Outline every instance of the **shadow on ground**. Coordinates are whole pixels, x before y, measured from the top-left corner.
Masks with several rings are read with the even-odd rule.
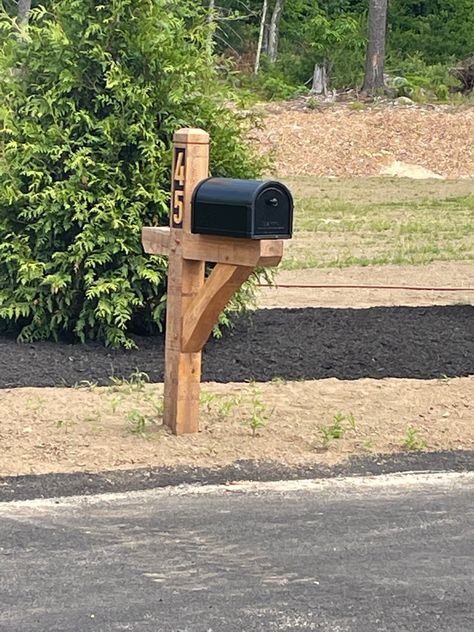
[[[474,451],[450,451],[399,453],[362,456],[352,456],[346,461],[333,466],[319,464],[297,465],[290,466],[275,462],[241,460],[220,468],[205,468],[186,465],[171,467],[143,468],[97,472],[51,473],[0,477],[0,502],[82,495],[92,495],[106,493],[119,493],[190,484],[209,485],[221,485],[237,481],[269,481],[334,478],[389,474],[407,472],[463,472],[474,471]]]
[[[304,309],[262,309],[238,320],[233,329],[225,333],[221,341],[211,340],[204,352],[203,381],[269,381],[275,378],[290,380],[381,378],[387,377],[430,379],[474,375],[474,306],[465,305],[424,307],[380,307],[365,309],[308,308]],[[0,337],[0,387],[35,386],[71,386],[82,380],[95,381],[100,384],[108,384],[110,376],[127,377],[136,369],[146,372],[153,382],[163,381],[164,367],[164,338],[159,337],[136,337],[139,349],[132,351],[111,351],[98,344],[76,345],[52,343],[18,344],[10,338]]]

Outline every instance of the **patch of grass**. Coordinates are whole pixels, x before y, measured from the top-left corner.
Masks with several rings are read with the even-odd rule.
[[[427,442],[423,438],[419,437],[419,429],[413,426],[408,426],[405,432],[404,441],[403,439],[402,447],[407,450],[412,451],[421,451],[427,448]]]
[[[117,391],[134,392],[132,391],[140,392],[144,390],[146,384],[149,383],[150,379],[147,373],[141,371],[137,368],[129,377],[128,379],[124,378],[118,378],[113,376],[109,378],[111,384],[112,390]]]
[[[217,398],[217,395],[203,389],[202,389],[200,393],[200,406],[207,414],[211,414],[213,410],[214,405]]]
[[[355,111],[362,111],[366,109],[366,105],[362,102],[358,101],[353,101],[349,103],[349,109]]]
[[[354,181],[300,178],[293,178],[288,183],[296,194],[294,238],[288,245],[282,265],[283,269],[321,268],[394,264],[422,265],[435,261],[474,261],[474,199],[472,182],[391,180],[379,178],[361,178]]]
[[[285,378],[276,376],[278,377],[272,377],[271,383],[275,385],[285,385],[289,382]]]

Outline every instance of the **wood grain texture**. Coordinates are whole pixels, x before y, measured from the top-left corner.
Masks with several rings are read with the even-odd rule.
[[[183,242],[183,255],[185,259],[203,260],[208,262],[247,266],[269,266],[278,265],[283,255],[283,240],[254,240],[239,238],[189,233],[185,235]]]
[[[174,434],[194,433],[199,431],[199,412],[201,365],[201,351],[221,313],[232,296],[248,278],[256,266],[273,266],[279,263],[283,254],[283,240],[251,240],[191,233],[191,204],[193,192],[198,183],[208,176],[209,152],[209,135],[200,129],[184,129],[176,131],[174,138],[170,227],[145,227],[142,231],[142,241],[145,253],[169,256],[166,325],[164,407],[164,422]],[[217,264],[204,284],[206,261]]]
[[[189,303],[197,293],[204,283],[205,261],[192,261],[183,259],[182,245],[183,237],[191,230],[191,199],[194,188],[200,181],[208,176],[209,148],[209,136],[205,131],[197,129],[177,130],[174,136],[174,148],[185,148],[186,154],[182,228],[171,228],[169,240],[169,267],[167,299],[165,367],[164,422],[175,434],[193,433],[199,431],[199,400],[201,369],[201,353],[182,353],[181,335],[183,316]],[[172,175],[174,178],[174,163]]]
[[[189,304],[183,319],[182,336],[182,350],[188,352],[197,352],[201,350],[208,339],[219,316],[233,295],[250,276],[254,268],[244,266],[224,264],[217,264],[206,281],[204,286]]]
[[[220,236],[196,234],[181,232],[179,239],[182,244],[182,257],[188,260],[203,261],[214,263],[224,263],[233,265],[254,266],[275,266],[279,264],[283,255],[283,240],[252,240]],[[142,241],[145,252],[149,254],[162,255],[169,255],[171,246],[171,233],[169,227],[144,227],[142,231]]]
[[[170,239],[171,235],[169,227],[144,227],[142,230],[142,244],[145,253],[159,255],[168,256],[170,251]]]

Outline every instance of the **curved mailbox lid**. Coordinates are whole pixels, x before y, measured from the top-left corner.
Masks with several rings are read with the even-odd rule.
[[[216,178],[212,177],[204,180],[199,183],[194,190],[192,200],[193,204],[195,202],[226,205],[252,205],[258,192],[265,183],[261,181],[253,180],[244,180],[228,178]]]

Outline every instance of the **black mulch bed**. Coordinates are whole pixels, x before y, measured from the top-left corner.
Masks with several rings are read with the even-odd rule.
[[[133,491],[188,484],[223,484],[234,481],[267,481],[334,478],[344,476],[361,476],[387,474],[406,472],[461,472],[474,471],[474,451],[441,451],[428,453],[405,453],[399,454],[353,457],[341,464],[330,467],[319,465],[297,466],[287,466],[273,462],[257,462],[249,460],[242,460],[224,467],[213,469],[188,466],[149,468],[109,471],[95,473],[83,472],[58,474],[26,475],[0,478],[0,502],[32,499]]]
[[[203,380],[220,382],[253,380],[268,381],[276,377],[292,380],[330,378],[350,379],[390,377],[432,379],[442,377],[474,375],[474,305],[423,307],[381,307],[366,309],[337,309],[321,308],[260,310],[238,321],[232,331],[227,331],[221,341],[209,341],[204,353]],[[62,343],[17,344],[14,339],[0,336],[0,387],[37,386],[71,386],[84,380],[107,384],[111,376],[126,378],[137,369],[146,372],[154,383],[163,381],[164,365],[164,340],[162,336],[136,338],[139,349],[132,351],[111,351],[98,344],[74,345]]]

